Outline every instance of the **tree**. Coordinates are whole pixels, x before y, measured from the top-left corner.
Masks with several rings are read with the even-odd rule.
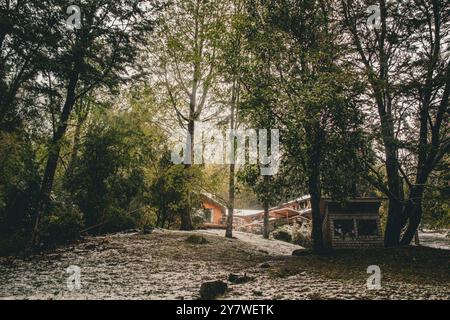
[[[384,155],[384,167],[387,183],[384,182],[383,175],[376,168],[369,166],[371,174],[368,178],[374,186],[387,195],[389,199],[389,209],[385,235],[386,246],[409,245],[421,221],[423,196],[430,175],[450,149],[448,137],[448,114],[450,74],[448,39],[450,31],[450,4],[446,1],[435,0],[430,2],[416,1],[388,2],[384,0],[378,1],[380,12],[380,30],[367,25],[365,15],[366,1],[342,1],[343,23],[349,36],[352,53],[348,58],[356,60],[355,66],[368,84],[365,94],[371,97],[366,102],[369,112],[375,109],[378,116],[372,129],[374,138]]]
[[[48,49],[50,51],[51,63],[48,67],[51,81],[62,91],[62,107],[57,117],[56,126],[50,143],[47,161],[41,184],[40,200],[36,211],[31,243],[32,247],[37,243],[40,219],[45,212],[49,203],[62,143],[73,108],[77,100],[98,88],[104,86],[112,87],[123,80],[126,75],[126,69],[135,60],[137,51],[141,45],[145,42],[145,38],[153,28],[154,24],[153,14],[157,6],[148,6],[148,1],[140,0],[127,0],[115,1],[105,0],[83,5],[82,11],[82,21],[80,29],[70,30],[65,26],[55,25],[51,31],[57,34],[57,38]],[[53,8],[64,14],[68,5],[67,1],[59,1]],[[60,18],[63,22],[66,18],[61,14]]]
[[[164,137],[158,129],[153,126],[150,131],[146,126],[145,112],[138,109],[131,109],[131,111],[114,114],[108,111],[100,112],[91,123],[80,145],[79,155],[74,161],[71,174],[65,177],[65,189],[69,190],[76,204],[84,215],[85,226],[100,233],[104,231],[116,231],[134,227],[134,223],[130,213],[142,212],[147,202],[146,195],[149,185],[147,180],[146,169],[150,163],[156,162]]]
[[[311,197],[313,223],[312,232],[313,245],[315,249],[323,248],[322,225],[322,217],[320,211],[320,201],[324,192],[335,197],[345,198],[352,184],[346,178],[356,176],[355,169],[358,152],[362,152],[366,146],[361,129],[362,117],[355,105],[355,93],[359,91],[358,82],[347,66],[342,61],[341,49],[335,41],[338,33],[331,15],[330,3],[325,1],[271,1],[257,3],[250,8],[251,23],[248,31],[251,51],[254,59],[250,62],[246,76],[247,102],[245,109],[252,117],[280,128],[282,144],[282,171],[285,176],[277,175],[270,184],[265,177],[265,193],[271,194],[270,188],[285,190],[283,186],[300,191],[307,191]],[[267,201],[264,210],[268,211]]]
[[[44,54],[45,50],[55,39],[51,31],[55,26],[58,20],[58,12],[53,12],[54,6],[54,1],[47,0],[39,1],[31,0],[29,1],[5,1],[0,4],[0,125],[3,129],[19,126],[19,113],[29,113],[28,109],[32,109],[32,105],[28,105],[26,109],[22,104],[31,93],[32,89],[36,90],[34,82],[39,73],[48,62],[49,57]],[[28,90],[27,94],[22,94],[25,86]]]
[[[154,44],[151,48],[152,51],[158,48],[157,63],[158,68],[155,72],[159,77],[160,83],[164,89],[165,99],[173,109],[178,123],[182,129],[186,129],[186,141],[185,168],[188,174],[194,161],[195,122],[214,115],[223,103],[217,94],[221,90],[218,79],[218,52],[221,41],[221,35],[224,31],[225,13],[228,9],[226,1],[180,0],[174,2],[164,15],[158,33],[159,38],[163,41]],[[192,230],[192,222],[190,209],[187,205],[181,217],[181,230]]]
[[[241,89],[241,44],[243,35],[241,32],[240,25],[245,18],[243,13],[244,5],[244,1],[238,0],[232,3],[232,14],[230,18],[231,22],[228,26],[229,30],[225,44],[221,51],[225,62],[224,67],[224,71],[225,77],[231,85],[230,113],[229,118],[230,140],[232,154],[229,155],[230,158],[228,184],[228,212],[226,224],[226,232],[225,236],[232,239],[233,221],[233,217],[235,205],[236,191],[236,149],[236,144],[235,133],[239,126],[237,106],[239,106]]]

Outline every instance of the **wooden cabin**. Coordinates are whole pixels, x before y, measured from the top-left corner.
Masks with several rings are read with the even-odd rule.
[[[348,200],[345,204],[341,204],[329,198],[322,198],[319,206],[323,222],[322,227],[325,247],[330,248],[355,248],[378,247],[383,246],[383,241],[380,224],[379,209],[381,204],[384,199],[380,198],[356,198]],[[312,218],[311,201],[310,196],[306,195],[278,206],[269,210],[269,229],[272,230],[277,227],[287,224],[292,224],[299,228],[307,229],[311,229],[312,223]],[[264,212],[261,211],[250,216],[244,217],[249,226],[256,225],[248,230],[258,230],[262,228],[262,223]]]
[[[204,216],[205,222],[201,227],[207,228],[211,228],[222,229],[226,227],[226,214],[227,210],[226,206],[217,199],[211,195],[207,194],[201,194],[202,206],[202,212]]]
[[[341,204],[329,198],[322,198],[319,206],[323,222],[322,227],[325,247],[330,248],[354,248],[377,247],[383,246],[383,240],[381,231],[379,211],[383,198],[356,198],[348,200],[345,204]],[[278,207],[270,210],[275,212],[281,208],[288,208],[298,212],[297,221],[301,225],[306,223],[310,225],[312,219],[311,202],[310,196],[307,195],[288,202]]]
[[[322,227],[325,247],[330,248],[355,248],[378,247],[383,246],[383,241],[380,223],[379,209],[383,199],[377,198],[357,198],[349,200],[346,204],[341,204],[330,199],[322,199],[320,207],[323,220]]]
[[[320,204],[320,211],[323,222],[322,226],[325,248],[355,248],[378,247],[383,246],[383,241],[380,223],[379,209],[384,198],[356,198],[348,200],[344,205],[329,198],[322,198]],[[300,228],[311,228],[312,214],[310,196],[307,195],[285,203],[269,210],[269,229],[273,230],[277,227],[287,224],[295,225]],[[202,194],[202,204],[205,221],[202,227],[209,228],[222,229],[226,228],[226,217],[227,209],[225,205],[211,195]],[[242,210],[236,209],[234,217],[234,228],[244,232],[261,233],[263,223],[264,211],[258,210]]]

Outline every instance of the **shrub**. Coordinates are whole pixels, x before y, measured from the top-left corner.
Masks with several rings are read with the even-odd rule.
[[[293,243],[301,246],[307,248],[311,248],[312,246],[312,241],[311,236],[310,234],[305,232],[297,231],[298,232],[294,232],[293,239]]]
[[[67,207],[61,214],[54,214],[44,217],[40,227],[40,239],[41,247],[45,249],[52,248],[59,245],[67,244],[80,238],[80,232],[84,226],[82,214],[74,207]]]
[[[29,240],[29,233],[25,230],[19,230],[12,233],[4,234],[0,235],[0,256],[16,255],[20,255],[20,253],[24,250],[26,245]]]
[[[111,208],[108,212],[105,218],[107,222],[101,229],[103,233],[112,233],[126,230],[135,228],[137,225],[137,223],[131,214],[127,214],[124,210],[116,208]]]
[[[286,242],[290,242],[292,241],[292,237],[290,233],[288,231],[284,230],[277,230],[272,233],[273,238],[279,240]]]

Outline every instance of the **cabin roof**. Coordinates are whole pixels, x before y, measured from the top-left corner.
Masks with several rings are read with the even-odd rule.
[[[209,202],[221,208],[221,210],[226,212],[227,209],[225,204],[223,203],[213,195],[208,193],[201,193],[201,197],[203,201]]]
[[[235,209],[233,214],[238,217],[243,217],[256,215],[260,213],[261,211],[262,210],[248,209]]]

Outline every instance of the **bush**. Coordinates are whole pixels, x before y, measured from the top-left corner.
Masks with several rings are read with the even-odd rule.
[[[80,238],[80,232],[84,226],[82,214],[74,207],[68,207],[63,213],[51,215],[44,217],[40,227],[40,238],[41,248],[47,249],[72,242]]]
[[[118,232],[130,229],[133,229],[137,227],[137,223],[130,214],[128,214],[123,210],[115,208],[111,208],[108,213],[106,217],[107,223],[101,229],[103,233],[111,233]]]
[[[194,234],[195,235],[190,235],[186,240],[186,242],[193,244],[205,244],[209,242],[203,236]]]
[[[0,255],[11,255],[20,254],[24,249],[31,236],[32,214],[34,210],[39,192],[40,186],[40,180],[38,167],[32,143],[18,133],[14,133],[0,132],[0,159],[2,159],[0,170]]]
[[[30,233],[25,230],[20,230],[13,233],[5,234],[0,235],[0,256],[19,255],[23,252],[27,243],[30,239]]]
[[[288,231],[284,230],[277,230],[273,232],[272,235],[274,239],[279,240],[286,242],[290,242],[292,241],[292,237],[290,233]]]
[[[298,232],[294,232],[293,240],[292,242],[305,248],[311,248],[312,246],[312,241],[311,236],[310,234],[305,232],[297,231]]]

